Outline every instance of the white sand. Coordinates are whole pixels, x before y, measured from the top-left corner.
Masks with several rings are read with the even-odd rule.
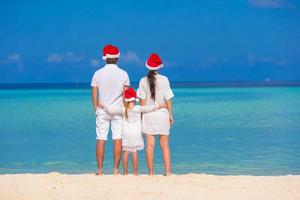
[[[181,175],[175,175],[170,177],[166,177],[158,175],[153,177],[142,175],[136,177],[132,175],[124,176],[119,176],[105,175],[101,177],[92,174],[70,175],[55,173],[47,174],[22,174],[0,175],[0,200],[51,200],[49,199],[73,200],[79,199],[84,200],[160,200],[193,200],[197,199],[208,200],[251,200],[288,200],[300,200],[300,175],[294,176],[291,175],[274,177],[268,176],[220,176],[195,174]]]

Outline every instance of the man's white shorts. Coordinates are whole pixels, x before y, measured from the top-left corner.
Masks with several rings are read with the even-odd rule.
[[[113,140],[118,139],[122,139],[122,127],[123,125],[122,120],[122,116],[115,115],[113,116],[108,114],[103,110],[98,108],[97,110],[96,125],[96,132],[97,136],[96,139],[99,140],[107,140],[108,132],[109,132],[109,128],[111,125],[112,137]]]

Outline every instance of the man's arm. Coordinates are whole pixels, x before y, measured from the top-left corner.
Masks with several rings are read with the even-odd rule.
[[[96,87],[92,87],[92,102],[94,111],[96,112],[98,105],[98,88]]]

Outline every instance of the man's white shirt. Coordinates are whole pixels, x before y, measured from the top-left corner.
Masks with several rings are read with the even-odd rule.
[[[117,65],[113,64],[106,64],[104,67],[96,71],[92,79],[91,86],[93,87],[97,87],[98,89],[98,97],[101,102],[105,105],[108,106],[119,106],[123,105],[123,99],[122,95],[124,87],[125,86],[130,86],[130,81],[127,72],[118,67]]]

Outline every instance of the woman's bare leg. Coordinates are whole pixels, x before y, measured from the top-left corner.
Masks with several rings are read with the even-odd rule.
[[[171,175],[171,166],[170,155],[169,140],[169,136],[167,135],[160,135],[160,144],[162,152],[163,160],[164,160],[165,174],[167,176]]]
[[[128,175],[128,162],[129,152],[127,151],[123,151],[123,165],[124,175]]]
[[[155,140],[155,136],[153,135],[146,134],[146,156],[147,164],[149,172],[149,175],[154,175],[154,171],[153,162],[154,154]]]
[[[134,175],[138,175],[138,152],[136,151],[137,152],[132,152],[132,159],[133,169],[133,173]]]

